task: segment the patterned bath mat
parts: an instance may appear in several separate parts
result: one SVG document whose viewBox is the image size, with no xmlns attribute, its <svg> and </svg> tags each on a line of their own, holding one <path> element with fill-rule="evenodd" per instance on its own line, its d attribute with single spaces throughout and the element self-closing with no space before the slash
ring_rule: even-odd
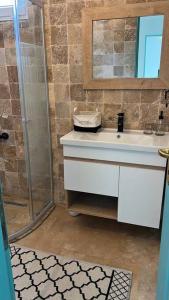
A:
<svg viewBox="0 0 169 300">
<path fill-rule="evenodd" d="M 97 265 L 76 260 L 66 258 L 34 250 L 12 245 L 11 250 L 12 264 L 15 287 L 16 295 L 16 299 L 23 300 L 38 300 L 42 299 L 55 300 L 95 300 L 93 299 L 102 300 L 129 300 L 130 296 L 131 283 L 132 279 L 132 273 L 128 271 L 112 268 L 107 266 Z"/>
</svg>

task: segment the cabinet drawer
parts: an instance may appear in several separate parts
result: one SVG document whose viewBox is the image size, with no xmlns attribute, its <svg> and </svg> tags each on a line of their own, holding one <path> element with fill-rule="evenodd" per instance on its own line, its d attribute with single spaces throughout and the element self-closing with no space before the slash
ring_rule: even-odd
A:
<svg viewBox="0 0 169 300">
<path fill-rule="evenodd" d="M 119 170 L 119 166 L 107 164 L 90 162 L 86 161 L 68 160 L 64 160 L 64 186 L 66 190 L 71 190 L 84 192 L 97 194 L 111 196 L 118 197 Z"/>
</svg>

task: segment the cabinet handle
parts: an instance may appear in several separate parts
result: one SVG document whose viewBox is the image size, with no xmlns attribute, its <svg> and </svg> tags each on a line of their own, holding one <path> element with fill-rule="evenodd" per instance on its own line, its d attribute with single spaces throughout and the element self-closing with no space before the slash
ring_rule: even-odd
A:
<svg viewBox="0 0 169 300">
<path fill-rule="evenodd" d="M 169 148 L 165 148 L 161 149 L 158 151 L 160 156 L 164 157 L 165 158 L 169 159 Z"/>
</svg>

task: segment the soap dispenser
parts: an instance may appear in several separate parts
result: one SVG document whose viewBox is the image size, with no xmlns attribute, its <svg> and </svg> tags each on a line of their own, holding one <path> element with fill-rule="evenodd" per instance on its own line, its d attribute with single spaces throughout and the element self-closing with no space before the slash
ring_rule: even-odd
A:
<svg viewBox="0 0 169 300">
<path fill-rule="evenodd" d="M 164 116 L 163 111 L 160 111 L 159 118 L 159 119 L 156 130 L 155 134 L 158 136 L 163 136 L 165 133 L 163 129 L 163 122 Z"/>
</svg>

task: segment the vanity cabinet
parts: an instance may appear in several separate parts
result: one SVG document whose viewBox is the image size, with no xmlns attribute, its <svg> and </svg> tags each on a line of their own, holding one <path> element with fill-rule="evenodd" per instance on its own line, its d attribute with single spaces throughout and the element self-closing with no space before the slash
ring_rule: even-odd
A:
<svg viewBox="0 0 169 300">
<path fill-rule="evenodd" d="M 156 228 L 159 228 L 161 209 L 163 191 L 164 179 L 164 171 L 162 170 L 148 168 L 142 167 L 137 167 L 121 166 L 120 169 L 119 187 L 118 210 L 118 221 L 133 224 Z"/>
<path fill-rule="evenodd" d="M 84 134 L 72 132 L 61 138 L 61 143 L 63 144 L 64 160 L 64 185 L 66 192 L 68 210 L 73 212 L 117 220 L 119 222 L 155 228 L 159 228 L 160 224 L 165 174 L 166 160 L 158 155 L 158 149 L 163 145 L 167 147 L 169 139 L 167 133 L 164 137 L 146 136 L 139 133 L 124 134 L 119 138 L 116 133 L 103 131 L 97 134 Z"/>
<path fill-rule="evenodd" d="M 102 163 L 98 161 L 71 159 L 64 159 L 64 186 L 68 196 L 68 208 L 73 211 L 86 214 L 99 216 L 107 218 L 115 219 L 120 222 L 150 227 L 155 228 L 159 228 L 163 193 L 164 179 L 165 174 L 164 169 L 144 166 L 137 166 L 133 164 L 125 166 L 121 164 L 117 165 L 107 162 Z M 70 191 L 74 191 L 73 195 Z"/>
</svg>

